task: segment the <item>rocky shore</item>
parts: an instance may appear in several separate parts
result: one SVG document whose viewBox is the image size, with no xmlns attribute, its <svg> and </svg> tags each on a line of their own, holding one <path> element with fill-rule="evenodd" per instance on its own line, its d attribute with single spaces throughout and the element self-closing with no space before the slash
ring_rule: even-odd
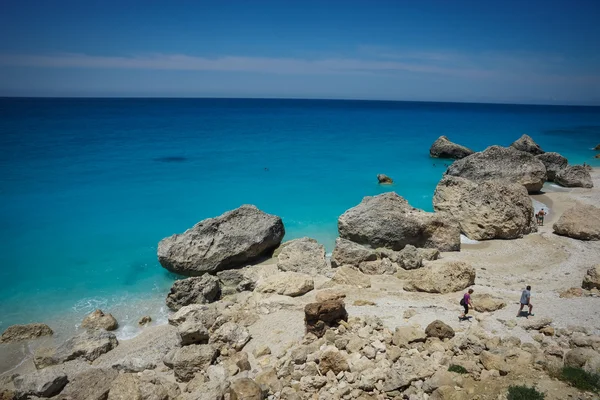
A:
<svg viewBox="0 0 600 400">
<path fill-rule="evenodd" d="M 339 238 L 329 260 L 322 245 L 309 237 L 281 243 L 285 232 L 281 219 L 248 205 L 199 223 L 187 231 L 162 240 L 158 247 L 158 260 L 167 269 L 188 277 L 176 281 L 164 301 L 172 311 L 167 325 L 154 324 L 151 316 L 139 315 L 142 333 L 133 339 L 119 341 L 113 333 L 119 322 L 105 309 L 86 316 L 77 335 L 59 344 L 52 343 L 52 327 L 41 324 L 10 327 L 0 338 L 4 357 L 10 357 L 9 349 L 19 346 L 31 353 L 0 376 L 0 399 L 159 399 L 164 400 L 369 399 L 506 399 L 509 386 L 527 385 L 545 394 L 546 399 L 595 399 L 598 393 L 578 389 L 557 378 L 564 366 L 600 373 L 600 170 L 574 166 L 543 150 L 526 134 L 509 148 L 493 146 L 477 154 L 441 138 L 431 156 L 461 158 L 452 164 L 436 189 L 433 214 L 414 208 L 396 192 L 367 198 L 338 218 Z M 534 315 L 517 317 L 519 296 L 526 285 L 531 285 Z M 473 287 L 471 319 L 460 320 L 462 292 Z M 541 227 L 534 221 L 534 199 L 550 210 Z M 558 190 L 548 181 L 550 177 L 567 189 Z M 461 244 L 461 234 L 473 240 L 475 244 Z"/>
</svg>

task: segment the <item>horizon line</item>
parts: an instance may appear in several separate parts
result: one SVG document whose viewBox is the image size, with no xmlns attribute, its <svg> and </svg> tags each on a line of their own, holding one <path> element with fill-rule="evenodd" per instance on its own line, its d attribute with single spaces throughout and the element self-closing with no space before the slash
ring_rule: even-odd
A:
<svg viewBox="0 0 600 400">
<path fill-rule="evenodd" d="M 91 95 L 67 96 L 6 96 L 0 95 L 0 99 L 87 99 L 124 100 L 128 99 L 163 100 L 266 100 L 294 100 L 317 101 L 356 101 L 365 102 L 430 103 L 484 105 L 504 105 L 527 106 L 580 107 L 600 107 L 600 100 L 596 103 L 587 104 L 575 103 L 568 104 L 550 103 L 530 103 L 526 102 L 482 101 L 436 100 L 412 100 L 390 99 L 372 99 L 350 98 L 319 98 L 297 97 L 252 97 L 199 96 L 144 96 L 132 95 L 114 96 L 110 95 L 106 96 Z"/>
</svg>

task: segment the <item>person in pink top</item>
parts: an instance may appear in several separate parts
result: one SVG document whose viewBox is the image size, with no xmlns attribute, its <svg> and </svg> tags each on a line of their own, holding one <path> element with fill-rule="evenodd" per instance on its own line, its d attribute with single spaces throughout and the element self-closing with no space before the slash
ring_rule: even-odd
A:
<svg viewBox="0 0 600 400">
<path fill-rule="evenodd" d="M 467 293 L 466 292 L 460 302 L 460 304 L 464 307 L 464 311 L 462 315 L 459 317 L 462 319 L 467 318 L 468 310 L 469 312 L 469 307 L 473 307 L 471 298 L 471 294 L 475 291 L 473 289 L 469 289 Z"/>
</svg>

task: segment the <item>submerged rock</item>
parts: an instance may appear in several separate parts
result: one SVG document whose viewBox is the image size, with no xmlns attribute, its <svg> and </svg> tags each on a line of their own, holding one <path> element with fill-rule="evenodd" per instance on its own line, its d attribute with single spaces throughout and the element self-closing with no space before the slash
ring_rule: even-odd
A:
<svg viewBox="0 0 600 400">
<path fill-rule="evenodd" d="M 302 238 L 286 242 L 283 246 L 277 258 L 277 267 L 282 271 L 286 271 L 295 272 L 313 275 L 325 273 L 329 268 L 326 261 L 325 254 L 325 248 L 315 240 L 310 238 Z"/>
<path fill-rule="evenodd" d="M 430 157 L 443 158 L 460 159 L 465 157 L 474 153 L 472 150 L 464 146 L 459 145 L 450 141 L 446 136 L 440 136 L 432 145 L 430 149 Z"/>
<path fill-rule="evenodd" d="M 176 311 L 184 306 L 192 304 L 204 304 L 212 302 L 216 300 L 220 297 L 220 288 L 219 279 L 214 276 L 206 274 L 201 277 L 192 277 L 180 280 L 174 282 L 166 299 L 166 303 L 169 308 Z"/>
<path fill-rule="evenodd" d="M 393 192 L 371 197 L 365 197 L 360 204 L 346 211 L 338 220 L 338 230 L 341 237 L 360 244 L 368 245 L 374 248 L 383 247 L 398 251 L 410 244 L 417 247 L 436 248 L 442 251 L 458 251 L 460 247 L 460 230 L 458 224 L 449 215 L 437 213 L 430 213 L 411 207 L 405 199 Z"/>
<path fill-rule="evenodd" d="M 503 181 L 486 181 L 479 183 L 464 178 L 447 175 L 438 184 L 434 193 L 433 204 L 436 211 L 448 212 L 457 220 L 463 233 L 469 238 L 475 240 L 500 239 L 515 239 L 538 230 L 534 218 L 534 208 L 526 189 L 521 185 Z"/>
<path fill-rule="evenodd" d="M 190 276 L 202 275 L 207 272 L 214 273 L 222 270 L 241 267 L 268 254 L 280 244 L 285 232 L 281 218 L 263 212 L 251 205 L 244 205 L 234 210 L 227 212 L 218 217 L 204 220 L 182 234 L 177 234 L 160 241 L 158 247 L 158 259 L 162 266 L 170 271 L 180 274 Z"/>
<path fill-rule="evenodd" d="M 541 148 L 529 135 L 523 134 L 520 138 L 511 144 L 511 147 L 515 148 L 515 149 L 535 155 L 543 154 L 545 152 Z"/>
<path fill-rule="evenodd" d="M 384 174 L 379 174 L 377 175 L 378 183 L 383 184 L 393 184 L 393 179 L 388 176 Z"/>
<path fill-rule="evenodd" d="M 82 322 L 81 327 L 87 329 L 104 329 L 108 331 L 116 330 L 118 327 L 118 323 L 116 319 L 110 314 L 105 314 L 101 309 L 97 309 L 85 317 Z"/>
<path fill-rule="evenodd" d="M 548 152 L 536 156 L 539 160 L 543 162 L 546 168 L 547 172 L 547 177 L 548 181 L 554 181 L 558 172 L 567 167 L 568 163 L 567 159 L 558 153 L 554 152 Z"/>
<path fill-rule="evenodd" d="M 474 268 L 470 265 L 464 262 L 454 261 L 437 260 L 425 263 L 425 267 L 414 271 L 404 288 L 406 291 L 419 291 L 433 293 L 447 293 L 460 291 L 474 284 L 476 273 Z"/>
<path fill-rule="evenodd" d="M 563 169 L 556 173 L 555 178 L 555 182 L 562 186 L 567 187 L 574 187 L 593 188 L 593 182 L 589 170 L 583 166 L 575 165 L 577 166 L 570 166 Z"/>
<path fill-rule="evenodd" d="M 544 163 L 531 154 L 517 150 L 513 148 L 506 148 L 499 146 L 491 146 L 485 150 L 471 155 L 455 162 L 451 165 L 446 172 L 447 175 L 457 176 L 478 182 L 493 180 L 503 180 L 520 184 L 526 187 L 529 193 L 534 193 L 540 191 L 547 177 Z"/>
<path fill-rule="evenodd" d="M 0 337 L 0 343 L 7 343 L 38 338 L 44 336 L 48 336 L 53 335 L 53 331 L 48 325 L 41 323 L 31 323 L 33 324 L 19 325 L 13 325 L 8 327 L 3 333 Z"/>
<path fill-rule="evenodd" d="M 583 240 L 600 240 L 600 208 L 594 206 L 579 203 L 564 212 L 559 219 L 553 226 L 554 233 L 573 238 Z"/>
</svg>

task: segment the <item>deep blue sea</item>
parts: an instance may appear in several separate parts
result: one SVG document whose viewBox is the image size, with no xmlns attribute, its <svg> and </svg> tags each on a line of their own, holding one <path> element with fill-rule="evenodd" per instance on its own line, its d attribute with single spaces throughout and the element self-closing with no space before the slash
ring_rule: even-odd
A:
<svg viewBox="0 0 600 400">
<path fill-rule="evenodd" d="M 336 235 L 337 217 L 365 197 L 394 189 L 414 206 L 430 210 L 433 191 L 448 162 L 429 158 L 428 149 L 440 134 L 478 151 L 492 144 L 508 145 L 526 132 L 547 151 L 559 151 L 573 163 L 600 165 L 592 149 L 600 140 L 600 107 L 577 107 L 361 101 L 213 99 L 0 99 L 0 255 L 0 330 L 13 323 L 48 322 L 57 329 L 74 327 L 85 314 L 98 307 L 113 313 L 125 328 L 122 337 L 135 333 L 135 321 L 146 313 L 159 320 L 165 316 L 164 298 L 175 277 L 160 267 L 155 254 L 159 239 L 184 230 L 203 219 L 249 203 L 283 218 L 287 239 L 308 236 L 318 239 L 331 252 Z M 386 173 L 397 182 L 391 187 L 377 185 L 376 174 Z"/>
</svg>

